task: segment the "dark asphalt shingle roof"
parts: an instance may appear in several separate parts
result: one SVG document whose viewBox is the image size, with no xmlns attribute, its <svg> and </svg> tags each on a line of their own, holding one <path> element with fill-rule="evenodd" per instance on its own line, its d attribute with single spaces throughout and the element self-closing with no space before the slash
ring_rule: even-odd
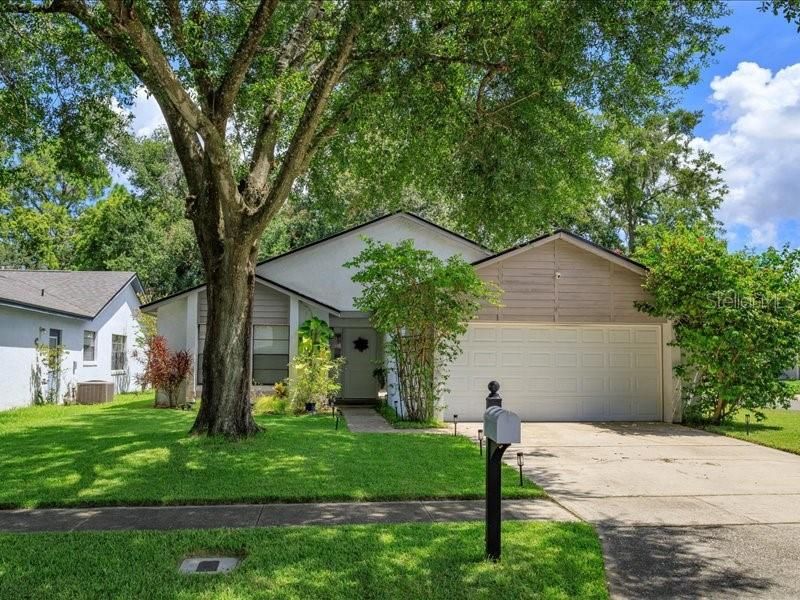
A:
<svg viewBox="0 0 800 600">
<path fill-rule="evenodd" d="M 50 271 L 28 270 L 0 270 L 0 304 L 5 304 L 37 309 L 55 313 L 90 319 L 96 317 L 99 313 L 122 288 L 130 282 L 134 282 L 134 288 L 138 293 L 142 290 L 134 272 L 107 271 Z"/>
</svg>

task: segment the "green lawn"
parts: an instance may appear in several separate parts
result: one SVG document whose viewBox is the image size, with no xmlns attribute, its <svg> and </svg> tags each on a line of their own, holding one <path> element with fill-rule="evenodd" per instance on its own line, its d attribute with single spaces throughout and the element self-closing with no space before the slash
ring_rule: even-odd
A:
<svg viewBox="0 0 800 600">
<path fill-rule="evenodd" d="M 579 523 L 506 522 L 503 527 L 503 559 L 497 564 L 483 560 L 483 525 L 479 523 L 380 525 L 157 532 L 124 532 L 0 535 L 0 597 L 48 599 L 141 598 L 158 599 L 343 598 L 490 598 L 595 599 L 607 598 L 602 555 L 598 539 L 590 525 Z M 238 569 L 226 575 L 180 575 L 176 569 L 183 557 L 208 551 L 245 557 Z"/>
<path fill-rule="evenodd" d="M 152 408 L 152 394 L 121 396 L 109 405 L 32 407 L 0 413 L 0 507 L 188 504 L 192 503 L 283 502 L 460 498 L 482 498 L 484 487 L 483 462 L 476 447 L 463 437 L 433 435 L 352 434 L 343 427 L 335 432 L 332 416 L 262 416 L 257 418 L 267 431 L 251 439 L 239 442 L 187 436 L 194 413 Z M 505 466 L 504 495 L 511 498 L 539 496 L 544 493 L 532 484 L 519 488 L 513 470 Z"/>
<path fill-rule="evenodd" d="M 744 412 L 740 412 L 732 423 L 719 426 L 709 426 L 707 430 L 752 442 L 794 453 L 800 454 L 800 411 L 779 410 L 765 410 L 766 420 L 756 424 L 754 417 L 751 421 L 748 436 Z"/>
<path fill-rule="evenodd" d="M 395 428 L 400 429 L 426 429 L 441 428 L 446 427 L 444 423 L 435 420 L 427 421 L 411 421 L 402 419 L 393 408 L 382 402 L 376 407 L 376 411 L 388 422 Z"/>
</svg>

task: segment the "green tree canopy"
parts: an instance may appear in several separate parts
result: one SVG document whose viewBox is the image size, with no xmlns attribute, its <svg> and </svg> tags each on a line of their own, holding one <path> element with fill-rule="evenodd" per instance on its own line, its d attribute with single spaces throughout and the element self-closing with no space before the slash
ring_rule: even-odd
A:
<svg viewBox="0 0 800 600">
<path fill-rule="evenodd" d="M 611 119 L 608 128 L 608 146 L 599 219 L 610 231 L 611 236 L 622 231 L 629 252 L 634 251 L 645 226 L 654 224 L 671 228 L 680 222 L 691 226 L 697 223 L 716 224 L 714 213 L 728 192 L 722 178 L 722 170 L 709 152 L 692 147 L 693 131 L 700 118 L 701 114 L 679 110 L 666 114 L 650 115 L 640 125 L 623 118 Z"/>
<path fill-rule="evenodd" d="M 729 252 L 724 241 L 716 238 L 714 230 L 701 224 L 690 229 L 679 224 L 673 231 L 659 230 L 640 249 L 636 256 L 650 267 L 645 286 L 652 295 L 652 301 L 641 304 L 640 308 L 651 315 L 666 318 L 673 322 L 675 342 L 681 349 L 681 362 L 676 371 L 682 380 L 684 409 L 687 418 L 707 419 L 716 424 L 743 408 L 761 417 L 761 408 L 787 406 L 790 395 L 778 378 L 784 370 L 796 364 L 800 350 L 800 251 L 770 249 L 763 253 Z"/>
</svg>

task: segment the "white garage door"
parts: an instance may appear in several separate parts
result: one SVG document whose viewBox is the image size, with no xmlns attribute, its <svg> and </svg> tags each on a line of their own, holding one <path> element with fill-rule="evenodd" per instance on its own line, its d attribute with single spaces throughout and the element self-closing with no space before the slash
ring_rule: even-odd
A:
<svg viewBox="0 0 800 600">
<path fill-rule="evenodd" d="M 444 401 L 444 416 L 449 421 L 455 413 L 463 420 L 482 420 L 488 381 L 495 379 L 500 382 L 504 408 L 514 411 L 525 421 L 554 421 L 661 420 L 660 326 L 651 326 L 482 324 L 472 324 L 462 343 L 463 354 L 450 366 L 449 391 Z"/>
</svg>

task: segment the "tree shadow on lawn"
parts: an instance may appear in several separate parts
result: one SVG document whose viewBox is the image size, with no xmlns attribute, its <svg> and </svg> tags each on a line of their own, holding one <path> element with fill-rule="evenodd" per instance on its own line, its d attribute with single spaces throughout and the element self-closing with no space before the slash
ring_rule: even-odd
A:
<svg viewBox="0 0 800 600">
<path fill-rule="evenodd" d="M 414 498 L 483 497 L 483 463 L 476 449 L 466 439 L 424 435 L 390 436 L 378 434 L 355 435 L 344 429 L 334 430 L 334 420 L 328 416 L 284 417 L 258 417 L 266 431 L 253 438 L 237 442 L 186 435 L 195 414 L 152 408 L 139 402 L 112 404 L 94 412 L 63 410 L 59 418 L 7 428 L 0 436 L 0 507 L 20 507 L 261 502 L 275 501 L 398 500 Z M 536 495 L 532 489 L 520 491 L 508 482 L 508 497 Z"/>
<path fill-rule="evenodd" d="M 483 526 L 477 523 L 421 524 L 386 526 L 302 527 L 211 531 L 110 533 L 0 536 L 0 568 L 4 558 L 13 557 L 6 565 L 6 576 L 0 586 L 38 598 L 155 597 L 185 598 L 450 598 L 477 597 L 606 598 L 600 543 L 589 525 L 574 523 L 505 523 L 501 563 L 486 562 L 483 553 Z M 246 557 L 238 569 L 225 576 L 181 576 L 176 571 L 181 558 L 203 551 Z M 73 569 L 63 569 L 64 556 L 77 566 Z"/>
</svg>

